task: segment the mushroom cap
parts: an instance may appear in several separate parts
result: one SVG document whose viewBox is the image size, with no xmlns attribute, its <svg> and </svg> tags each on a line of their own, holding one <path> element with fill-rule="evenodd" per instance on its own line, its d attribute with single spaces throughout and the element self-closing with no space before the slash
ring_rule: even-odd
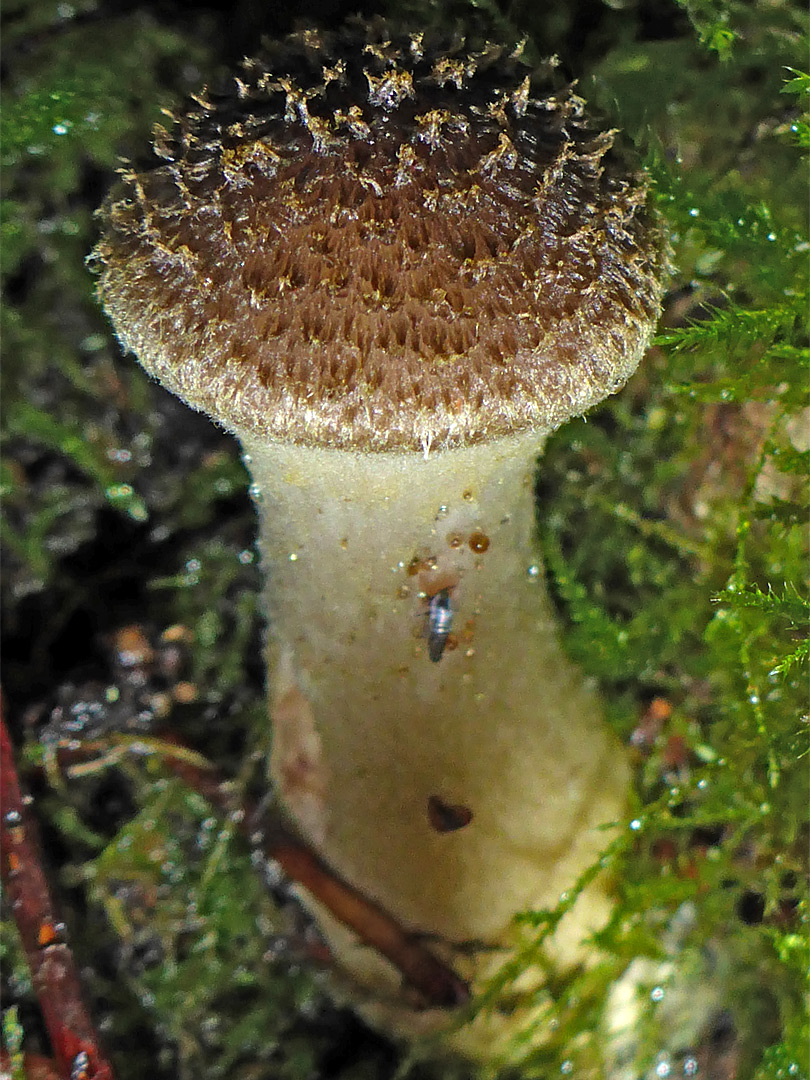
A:
<svg viewBox="0 0 810 1080">
<path fill-rule="evenodd" d="M 647 208 L 644 181 L 624 174 L 611 149 L 615 132 L 590 131 L 583 117 L 583 101 L 569 88 L 535 98 L 529 70 L 518 55 L 490 45 L 468 53 L 460 42 L 442 50 L 429 49 L 422 35 L 393 35 L 384 24 L 360 25 L 332 36 L 308 30 L 258 60 L 245 61 L 230 88 L 198 95 L 169 131 L 155 127 L 155 164 L 145 171 L 121 170 L 122 182 L 100 211 L 104 230 L 93 256 L 100 271 L 99 294 L 124 347 L 135 352 L 146 369 L 180 397 L 238 433 L 306 445 L 377 451 L 450 448 L 528 431 L 548 432 L 620 388 L 636 369 L 658 316 L 666 258 L 660 229 Z"/>
</svg>

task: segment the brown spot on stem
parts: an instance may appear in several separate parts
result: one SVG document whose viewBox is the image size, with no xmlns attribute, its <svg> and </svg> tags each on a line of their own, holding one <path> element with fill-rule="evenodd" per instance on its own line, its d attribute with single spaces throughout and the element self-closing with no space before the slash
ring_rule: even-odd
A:
<svg viewBox="0 0 810 1080">
<path fill-rule="evenodd" d="M 287 805 L 291 809 L 309 837 L 316 842 L 322 842 L 325 828 L 325 800 L 328 772 L 322 756 L 321 742 L 310 703 L 292 676 L 289 658 L 284 658 L 281 663 L 271 709 L 274 737 L 271 759 L 271 773 Z"/>
<path fill-rule="evenodd" d="M 428 799 L 427 807 L 428 819 L 434 830 L 441 833 L 452 832 L 462 829 L 472 821 L 473 813 L 468 807 L 462 804 L 452 804 L 444 801 L 440 796 L 431 795 Z"/>
<path fill-rule="evenodd" d="M 471 550 L 476 553 L 482 553 L 487 551 L 490 545 L 490 540 L 482 531 L 476 530 L 469 538 L 468 543 Z"/>
</svg>

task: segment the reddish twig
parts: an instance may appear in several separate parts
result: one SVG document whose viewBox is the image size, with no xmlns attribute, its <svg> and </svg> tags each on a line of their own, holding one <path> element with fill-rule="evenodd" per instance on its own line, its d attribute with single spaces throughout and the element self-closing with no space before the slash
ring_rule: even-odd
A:
<svg viewBox="0 0 810 1080">
<path fill-rule="evenodd" d="M 40 861 L 34 827 L 19 785 L 11 742 L 0 710 L 0 857 L 2 880 L 9 911 L 13 916 L 30 969 L 33 983 L 60 1073 L 67 1080 L 113 1080 L 113 1071 L 100 1047 L 99 1040 L 82 999 L 82 990 L 70 950 L 64 939 L 64 926 L 57 918 Z"/>
</svg>

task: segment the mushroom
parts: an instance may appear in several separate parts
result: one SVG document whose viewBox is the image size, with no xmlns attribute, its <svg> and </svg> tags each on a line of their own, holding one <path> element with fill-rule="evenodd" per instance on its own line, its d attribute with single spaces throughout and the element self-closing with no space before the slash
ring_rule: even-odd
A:
<svg viewBox="0 0 810 1080">
<path fill-rule="evenodd" d="M 245 61 L 231 89 L 205 92 L 154 139 L 159 161 L 141 173 L 128 168 L 101 213 L 103 233 L 95 252 L 101 297 L 123 347 L 170 390 L 239 437 L 253 482 L 266 587 L 272 776 L 286 813 L 332 869 L 480 987 L 515 942 L 515 913 L 554 906 L 610 840 L 604 826 L 624 814 L 628 781 L 626 755 L 604 720 L 597 695 L 561 650 L 534 535 L 532 476 L 547 434 L 619 389 L 638 366 L 659 312 L 665 255 L 642 180 L 623 173 L 611 150 L 614 133 L 591 131 L 572 88 L 533 97 L 530 71 L 518 55 L 491 45 L 470 52 L 457 42 L 444 51 L 375 23 L 331 35 L 305 31 L 259 60 Z M 405 1034 L 436 1029 L 453 1013 L 416 1001 L 394 968 L 309 899 L 338 965 L 360 989 L 363 1013 L 376 1023 Z M 584 891 L 548 945 L 548 962 L 566 967 L 588 959 L 584 940 L 610 913 L 609 885 L 600 876 Z M 469 1053 L 491 1058 L 499 1044 L 492 1032 L 518 1022 L 503 1016 L 462 1026 L 451 1038 Z"/>
</svg>

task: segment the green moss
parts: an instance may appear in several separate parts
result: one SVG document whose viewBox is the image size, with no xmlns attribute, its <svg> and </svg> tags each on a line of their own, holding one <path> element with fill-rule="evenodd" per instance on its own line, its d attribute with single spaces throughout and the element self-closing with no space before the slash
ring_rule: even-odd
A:
<svg viewBox="0 0 810 1080">
<path fill-rule="evenodd" d="M 729 1011 L 738 1031 L 739 1076 L 808 1075 L 808 1027 L 803 1001 L 807 939 L 807 640 L 810 618 L 806 589 L 808 493 L 805 235 L 795 164 L 783 169 L 784 149 L 748 160 L 747 176 L 736 170 L 718 179 L 707 166 L 674 169 L 660 143 L 647 158 L 662 212 L 671 225 L 677 277 L 694 295 L 683 316 L 660 332 L 651 365 L 665 377 L 629 392 L 578 429 L 559 433 L 546 458 L 559 477 L 541 493 L 541 527 L 559 600 L 571 623 L 566 641 L 579 662 L 606 686 L 618 730 L 628 734 L 639 717 L 639 700 L 664 694 L 675 710 L 663 731 L 656 735 L 638 776 L 635 843 L 620 842 L 608 853 L 621 897 L 611 925 L 597 938 L 606 951 L 606 982 L 615 977 L 614 959 L 652 955 L 674 921 L 689 911 L 690 927 L 665 953 L 666 995 L 689 994 L 714 983 L 714 1007 Z M 672 1031 L 672 1015 L 648 999 L 640 1011 L 631 1075 L 645 1075 L 682 1044 L 683 1032 Z M 751 54 L 725 51 L 719 82 L 744 87 L 738 62 L 751 64 Z M 620 77 L 643 81 L 653 66 L 621 58 Z M 770 105 L 749 98 L 749 123 L 764 126 Z M 720 101 L 712 72 L 701 71 L 701 99 Z M 599 1059 L 598 1038 L 574 1055 L 581 1069 Z M 769 126 L 789 148 L 795 126 L 788 117 Z M 695 958 L 705 950 L 714 957 L 712 978 Z M 700 123 L 699 111 L 687 116 L 691 140 Z M 671 739 L 680 739 L 684 752 L 674 764 Z M 593 1007 L 582 997 L 583 1030 Z M 789 87 L 803 94 L 804 82 L 794 77 Z M 685 89 L 690 72 L 681 68 L 679 82 Z M 695 836 L 706 838 L 695 855 Z"/>
<path fill-rule="evenodd" d="M 17 1006 L 12 1006 L 3 1013 L 2 1022 L 3 1048 L 9 1056 L 10 1080 L 25 1080 L 25 1073 L 22 1049 L 23 1045 L 23 1031 L 19 1022 Z"/>
<path fill-rule="evenodd" d="M 279 979 L 269 955 L 278 947 L 280 934 L 288 929 L 263 889 L 261 879 L 243 845 L 235 840 L 234 824 L 213 817 L 207 803 L 177 783 L 158 780 L 143 788 L 143 806 L 87 870 L 93 898 L 103 907 L 124 948 L 133 958 L 131 984 L 165 1037 L 177 1047 L 176 1069 L 179 1076 L 233 1077 L 250 1075 L 257 1062 L 273 1063 L 273 1076 L 294 1077 L 312 1070 L 317 1043 L 310 1045 L 307 1053 L 293 1031 L 296 1016 L 313 999 L 313 981 L 305 972 Z"/>
<path fill-rule="evenodd" d="M 672 239 L 674 270 L 670 303 L 655 346 L 631 386 L 586 420 L 567 426 L 549 444 L 539 499 L 540 529 L 568 649 L 602 688 L 611 722 L 637 748 L 633 809 L 597 868 L 612 874 L 619 900 L 610 923 L 596 937 L 603 959 L 587 972 L 546 972 L 554 1025 L 543 1051 L 517 1040 L 509 1076 L 600 1076 L 616 1042 L 606 1031 L 605 994 L 622 977 L 638 997 L 636 1030 L 622 1053 L 633 1079 L 707 1051 L 705 1024 L 727 1015 L 737 1031 L 738 1077 L 763 1080 L 810 1075 L 805 994 L 807 959 L 807 444 L 800 419 L 807 404 L 806 168 L 808 76 L 801 72 L 806 12 L 795 3 L 692 2 L 655 7 L 661 37 L 648 34 L 641 5 L 438 5 L 409 0 L 408 10 L 419 26 L 470 20 L 478 32 L 527 38 L 531 56 L 559 53 L 587 98 L 638 145 Z M 155 388 L 118 350 L 95 304 L 84 258 L 93 243 L 93 213 L 120 154 L 140 155 L 160 110 L 245 50 L 266 25 L 248 14 L 238 28 L 192 12 L 180 29 L 159 13 L 121 16 L 102 6 L 19 3 L 12 7 L 15 53 L 6 88 L 3 149 L 4 415 L 2 464 L 6 691 L 18 735 L 51 737 L 76 702 L 132 702 L 115 715 L 129 723 L 145 707 L 127 669 L 110 658 L 114 631 L 136 621 L 153 642 L 171 625 L 189 637 L 181 676 L 197 690 L 197 702 L 173 708 L 168 721 L 179 734 L 245 784 L 266 745 L 252 516 L 236 446 Z M 154 760 L 128 757 L 113 770 L 66 784 L 37 802 L 65 878 L 76 886 L 62 897 L 99 1018 L 112 1030 L 120 1076 L 306 1077 L 325 1065 L 342 1077 L 393 1076 L 398 1057 L 367 1035 L 348 1053 L 345 1020 L 326 1007 L 311 977 L 268 961 L 284 923 L 240 840 L 194 795 L 162 777 Z M 588 876 L 553 909 L 520 918 L 524 945 L 474 1008 L 502 1008 L 521 1002 L 520 979 Z M 24 1017 L 32 1003 L 8 925 L 2 931 Z M 666 719 L 651 725 L 648 706 L 656 698 L 667 702 Z"/>
</svg>

